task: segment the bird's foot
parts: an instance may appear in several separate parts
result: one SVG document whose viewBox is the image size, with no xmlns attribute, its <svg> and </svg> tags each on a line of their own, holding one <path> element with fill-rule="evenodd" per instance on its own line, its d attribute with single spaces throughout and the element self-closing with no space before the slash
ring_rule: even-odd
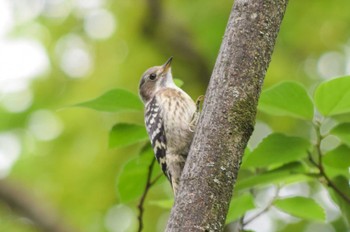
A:
<svg viewBox="0 0 350 232">
<path fill-rule="evenodd" d="M 200 105 L 204 98 L 204 95 L 202 95 L 198 97 L 196 101 L 196 110 L 193 115 L 189 124 L 189 130 L 192 132 L 194 132 L 196 126 L 198 122 L 201 110 L 200 109 Z"/>
</svg>

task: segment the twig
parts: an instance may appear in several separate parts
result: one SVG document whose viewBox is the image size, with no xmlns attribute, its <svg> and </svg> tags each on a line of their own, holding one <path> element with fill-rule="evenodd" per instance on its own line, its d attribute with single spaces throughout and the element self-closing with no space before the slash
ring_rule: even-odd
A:
<svg viewBox="0 0 350 232">
<path fill-rule="evenodd" d="M 314 124 L 315 129 L 316 133 L 316 138 L 315 149 L 317 153 L 318 157 L 318 162 L 315 161 L 312 156 L 310 152 L 308 153 L 310 162 L 319 170 L 319 174 L 323 177 L 325 181 L 327 186 L 331 188 L 344 200 L 349 204 L 350 204 L 350 197 L 348 196 L 339 189 L 332 181 L 325 172 L 322 160 L 323 156 L 320 145 L 323 138 L 320 131 L 320 124 L 317 120 Z"/>
<path fill-rule="evenodd" d="M 164 175 L 161 173 L 159 174 L 157 174 L 159 175 L 155 177 L 153 181 L 151 181 L 150 185 L 153 186 L 158 180 L 159 179 Z"/>
<path fill-rule="evenodd" d="M 244 215 L 240 217 L 239 222 L 238 232 L 239 232 L 243 231 L 244 227 L 243 229 L 244 225 L 245 213 Z"/>
<path fill-rule="evenodd" d="M 334 191 L 338 193 L 339 196 L 349 204 L 350 204 L 350 197 L 348 196 L 339 189 L 329 178 L 326 174 L 327 173 L 321 172 L 321 174 L 324 178 L 326 180 L 327 186 L 328 186 L 334 190 Z"/>
<path fill-rule="evenodd" d="M 274 196 L 264 209 L 246 221 L 242 223 L 242 226 L 243 228 L 250 223 L 265 213 L 272 207 L 274 202 L 278 196 L 280 188 L 278 187 L 276 190 L 276 192 Z"/>
<path fill-rule="evenodd" d="M 147 195 L 147 194 L 152 186 L 157 182 L 162 175 L 163 174 L 160 174 L 152 180 L 151 180 L 153 168 L 155 163 L 155 158 L 154 156 L 148 168 L 148 172 L 146 184 L 144 191 L 140 199 L 138 206 L 139 212 L 138 219 L 139 223 L 138 232 L 141 232 L 143 228 L 143 224 L 144 202 Z"/>
<path fill-rule="evenodd" d="M 150 36 L 154 36 L 155 33 L 158 27 L 158 24 L 161 22 L 163 10 L 162 9 L 162 1 L 160 0 L 147 0 L 146 3 L 147 9 L 145 17 L 143 21 L 143 26 L 142 28 L 145 35 Z"/>
<path fill-rule="evenodd" d="M 315 121 L 314 124 L 315 129 L 316 133 L 316 149 L 318 156 L 318 162 L 319 166 L 323 171 L 323 167 L 322 158 L 323 157 L 321 149 L 321 142 L 323 138 L 323 137 L 320 130 L 320 123 L 319 121 Z"/>
</svg>

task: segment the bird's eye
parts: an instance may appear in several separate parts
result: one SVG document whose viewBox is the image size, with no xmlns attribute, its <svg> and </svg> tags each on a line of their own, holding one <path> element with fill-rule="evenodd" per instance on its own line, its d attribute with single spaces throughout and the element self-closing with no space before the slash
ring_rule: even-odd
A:
<svg viewBox="0 0 350 232">
<path fill-rule="evenodd" d="M 151 73 L 149 77 L 150 79 L 151 80 L 155 80 L 156 79 L 156 75 L 157 74 L 153 73 L 152 74 Z"/>
</svg>

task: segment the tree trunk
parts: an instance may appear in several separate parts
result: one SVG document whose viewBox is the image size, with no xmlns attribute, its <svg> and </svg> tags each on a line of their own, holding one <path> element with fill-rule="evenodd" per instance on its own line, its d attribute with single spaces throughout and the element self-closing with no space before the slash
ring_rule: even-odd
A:
<svg viewBox="0 0 350 232">
<path fill-rule="evenodd" d="M 221 47 L 205 98 L 203 109 L 181 179 L 180 187 L 167 226 L 166 232 L 209 231 L 222 231 L 225 224 L 225 220 L 244 150 L 254 128 L 257 105 L 265 74 L 271 58 L 275 42 L 288 0 L 236 0 L 232 9 Z"/>
</svg>

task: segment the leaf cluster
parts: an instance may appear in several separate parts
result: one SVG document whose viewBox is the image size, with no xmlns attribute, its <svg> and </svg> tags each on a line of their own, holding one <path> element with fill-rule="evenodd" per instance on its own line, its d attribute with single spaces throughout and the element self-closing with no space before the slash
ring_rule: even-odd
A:
<svg viewBox="0 0 350 232">
<path fill-rule="evenodd" d="M 276 117 L 285 116 L 305 121 L 312 125 L 309 132 L 318 135 L 315 142 L 312 137 L 307 138 L 279 133 L 271 133 L 261 141 L 254 150 L 246 149 L 239 176 L 227 218 L 227 223 L 240 220 L 244 226 L 250 222 L 249 218 L 245 218 L 245 214 L 256 207 L 254 192 L 267 186 L 275 185 L 281 188 L 292 183 L 298 183 L 305 182 L 311 184 L 319 183 L 324 184 L 333 200 L 338 204 L 342 212 L 342 224 L 349 228 L 350 208 L 350 190 L 348 182 L 349 178 L 350 156 L 350 117 L 345 117 L 350 114 L 350 77 L 346 76 L 324 82 L 317 86 L 312 97 L 301 84 L 291 81 L 284 81 L 262 92 L 258 107 L 260 111 Z M 117 191 L 121 202 L 125 203 L 137 201 L 143 193 L 149 164 L 153 158 L 153 152 L 148 143 L 148 137 L 144 127 L 141 123 L 118 123 L 111 128 L 109 135 L 109 148 L 119 148 L 141 143 L 144 147 L 137 156 L 129 160 L 119 173 L 117 183 Z M 262 213 L 273 207 L 279 210 L 306 221 L 313 221 L 326 222 L 325 209 L 311 196 L 302 196 L 280 197 L 276 194 Z M 76 105 L 97 110 L 117 113 L 133 111 L 142 113 L 142 104 L 136 95 L 123 89 L 114 89 L 95 99 Z M 331 150 L 323 151 L 320 146 L 328 136 L 336 136 L 340 143 Z M 148 204 L 166 209 L 170 209 L 173 203 L 173 199 L 169 198 L 148 202 Z M 334 126 L 326 132 L 320 132 L 325 120 L 334 120 Z M 159 174 L 160 170 L 157 166 L 153 171 L 155 175 Z"/>
</svg>

